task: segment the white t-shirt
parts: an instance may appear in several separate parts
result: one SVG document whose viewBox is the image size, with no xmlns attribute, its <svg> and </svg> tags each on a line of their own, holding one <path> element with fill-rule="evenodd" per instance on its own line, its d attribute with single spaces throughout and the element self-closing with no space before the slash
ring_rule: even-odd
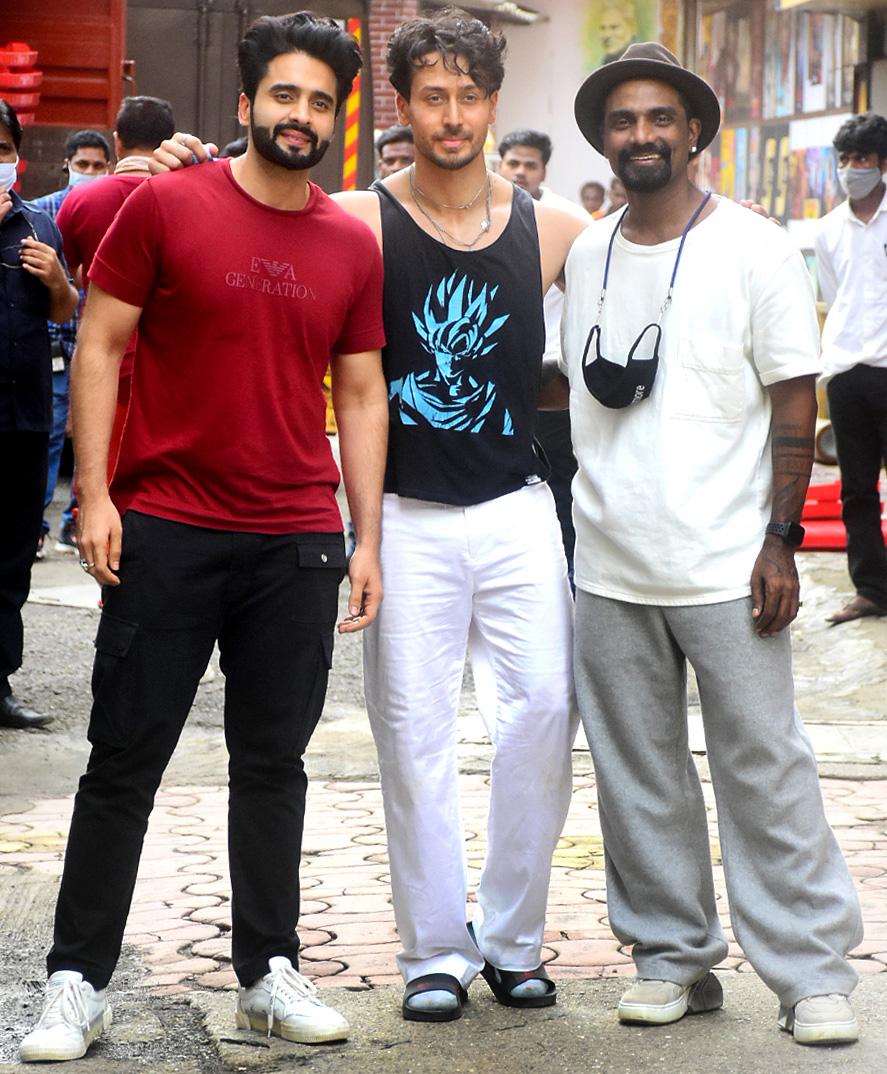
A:
<svg viewBox="0 0 887 1074">
<path fill-rule="evenodd" d="M 565 304 L 562 328 L 562 369 L 570 380 L 573 439 L 579 470 L 573 484 L 576 545 L 575 580 L 580 589 L 617 600 L 658 605 L 706 604 L 741 598 L 750 594 L 750 576 L 770 515 L 772 492 L 769 383 L 817 373 L 819 341 L 812 285 L 802 258 L 778 226 L 729 201 L 719 199 L 713 212 L 688 233 L 676 280 L 673 302 L 663 319 L 658 373 L 651 397 L 620 411 L 603 407 L 586 389 L 581 367 L 582 353 L 596 314 L 608 242 L 621 212 L 581 234 L 567 260 Z M 602 355 L 622 365 L 644 325 L 656 320 L 671 276 L 680 239 L 649 247 L 627 242 L 620 233 L 615 240 L 602 323 Z"/>
<path fill-rule="evenodd" d="M 561 322 L 563 303 L 563 291 L 556 285 L 552 285 L 545 294 L 543 301 L 546 334 L 544 359 L 560 359 L 560 350 Z M 552 206 L 569 213 L 589 225 L 595 222 L 592 216 L 581 206 L 552 191 L 548 187 L 540 186 L 540 204 Z"/>
<path fill-rule="evenodd" d="M 821 219 L 815 239 L 818 273 L 823 297 L 829 309 L 823 332 L 822 345 L 823 372 L 826 379 L 860 364 L 887 367 L 887 192 L 869 223 L 863 223 L 850 209 L 849 201 L 844 202 Z"/>
</svg>

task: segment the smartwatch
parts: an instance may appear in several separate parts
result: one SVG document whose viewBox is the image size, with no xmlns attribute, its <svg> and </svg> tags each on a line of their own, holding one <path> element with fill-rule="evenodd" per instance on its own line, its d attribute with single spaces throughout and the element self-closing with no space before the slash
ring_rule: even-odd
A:
<svg viewBox="0 0 887 1074">
<path fill-rule="evenodd" d="M 791 548 L 797 548 L 801 546 L 805 536 L 805 529 L 800 525 L 792 521 L 770 521 L 766 527 L 765 534 L 781 537 Z"/>
</svg>

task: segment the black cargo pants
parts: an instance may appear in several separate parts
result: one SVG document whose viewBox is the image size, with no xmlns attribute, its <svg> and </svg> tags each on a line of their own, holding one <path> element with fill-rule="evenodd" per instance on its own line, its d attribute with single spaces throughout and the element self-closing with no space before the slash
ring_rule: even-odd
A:
<svg viewBox="0 0 887 1074">
<path fill-rule="evenodd" d="M 208 530 L 129 511 L 124 518 L 120 587 L 104 587 L 92 682 L 93 702 L 89 730 L 92 753 L 77 792 L 55 920 L 54 943 L 47 960 L 48 970 L 77 969 L 97 990 L 106 986 L 119 956 L 144 836 L 158 784 L 173 752 L 217 639 L 225 678 L 224 726 L 229 756 L 229 852 L 232 893 L 233 966 L 240 982 L 247 985 L 267 972 L 268 957 L 286 955 L 298 966 L 299 866 L 307 782 L 301 758 L 322 711 L 332 653 L 338 589 L 346 566 L 342 533 L 259 534 Z"/>
</svg>

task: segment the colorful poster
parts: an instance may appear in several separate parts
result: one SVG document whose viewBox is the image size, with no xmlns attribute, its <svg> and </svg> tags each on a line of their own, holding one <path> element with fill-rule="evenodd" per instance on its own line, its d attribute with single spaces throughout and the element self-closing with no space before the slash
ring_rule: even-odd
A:
<svg viewBox="0 0 887 1074">
<path fill-rule="evenodd" d="M 722 128 L 720 144 L 720 171 L 717 189 L 719 193 L 732 199 L 735 197 L 735 155 L 736 131 L 730 128 Z"/>
<path fill-rule="evenodd" d="M 795 50 L 793 46 L 795 38 L 795 13 L 768 11 L 766 23 L 764 77 L 764 118 L 792 115 L 795 109 Z"/>
<path fill-rule="evenodd" d="M 761 132 L 761 190 L 759 201 L 769 214 L 783 221 L 787 219 L 789 206 L 791 163 L 789 129 L 787 124 L 779 126 L 769 126 Z"/>
<path fill-rule="evenodd" d="M 749 133 L 747 128 L 738 128 L 735 133 L 735 179 L 734 198 L 739 200 L 748 198 L 748 159 Z"/>
<path fill-rule="evenodd" d="M 632 42 L 659 40 L 674 53 L 678 51 L 678 35 L 679 12 L 673 0 L 587 0 L 583 31 L 585 66 L 590 71 L 605 63 L 618 59 Z"/>
</svg>

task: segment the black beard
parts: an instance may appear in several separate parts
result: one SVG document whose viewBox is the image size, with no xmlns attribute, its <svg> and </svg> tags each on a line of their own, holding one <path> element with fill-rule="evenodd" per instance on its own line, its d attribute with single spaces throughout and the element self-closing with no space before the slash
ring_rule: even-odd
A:
<svg viewBox="0 0 887 1074">
<path fill-rule="evenodd" d="M 257 126 L 251 112 L 250 119 L 250 132 L 252 142 L 259 154 L 271 163 L 289 170 L 300 171 L 311 169 L 322 160 L 329 146 L 329 141 L 320 142 L 315 132 L 309 128 L 292 121 L 276 125 L 270 135 L 266 128 Z M 308 152 L 300 153 L 293 150 L 288 150 L 279 145 L 276 140 L 286 130 L 295 130 L 310 139 L 312 147 Z"/>
<path fill-rule="evenodd" d="M 618 156 L 616 174 L 627 190 L 642 193 L 651 193 L 661 189 L 667 185 L 672 177 L 671 150 L 665 145 L 661 143 L 621 150 Z M 648 165 L 636 169 L 630 158 L 632 154 L 658 153 L 661 159 L 658 164 L 652 166 Z"/>
</svg>

